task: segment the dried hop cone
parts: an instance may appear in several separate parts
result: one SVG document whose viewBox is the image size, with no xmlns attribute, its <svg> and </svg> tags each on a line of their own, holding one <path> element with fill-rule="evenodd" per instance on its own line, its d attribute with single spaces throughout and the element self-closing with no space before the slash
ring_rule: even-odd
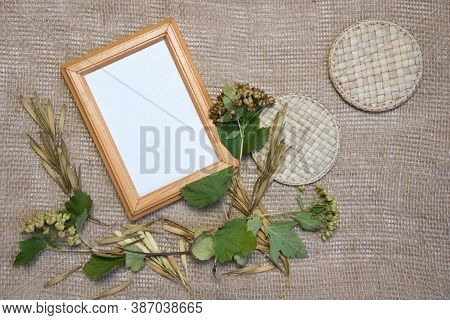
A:
<svg viewBox="0 0 450 320">
<path fill-rule="evenodd" d="M 320 185 L 316 183 L 315 187 L 318 194 L 323 200 L 327 204 L 326 209 L 324 216 L 324 226 L 321 232 L 321 239 L 326 240 L 332 236 L 334 232 L 337 227 L 339 219 L 339 212 L 336 201 L 333 196 L 329 193 Z"/>
<path fill-rule="evenodd" d="M 47 236 L 53 234 L 62 239 L 65 238 L 68 245 L 72 246 L 80 244 L 81 240 L 76 232 L 76 228 L 72 225 L 68 226 L 65 224 L 70 220 L 71 214 L 66 211 L 62 210 L 58 210 L 49 212 L 39 213 L 32 217 L 28 219 L 23 223 L 21 228 L 23 232 L 28 233 L 40 233 Z"/>
<path fill-rule="evenodd" d="M 245 113 L 254 111 L 274 104 L 275 100 L 274 97 L 270 96 L 260 89 L 252 86 L 251 88 L 249 84 L 237 83 L 230 85 L 226 85 L 211 108 L 209 112 L 210 117 L 216 125 L 229 122 L 236 121 Z"/>
</svg>

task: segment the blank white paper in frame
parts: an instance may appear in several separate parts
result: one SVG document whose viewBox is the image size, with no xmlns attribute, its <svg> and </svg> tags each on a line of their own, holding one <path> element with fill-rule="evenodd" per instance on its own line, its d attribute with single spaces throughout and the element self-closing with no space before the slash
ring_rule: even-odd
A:
<svg viewBox="0 0 450 320">
<path fill-rule="evenodd" d="M 152 45 L 104 67 L 87 74 L 85 78 L 133 183 L 140 197 L 176 181 L 212 164 L 219 162 L 216 155 L 165 41 L 160 41 Z"/>
</svg>

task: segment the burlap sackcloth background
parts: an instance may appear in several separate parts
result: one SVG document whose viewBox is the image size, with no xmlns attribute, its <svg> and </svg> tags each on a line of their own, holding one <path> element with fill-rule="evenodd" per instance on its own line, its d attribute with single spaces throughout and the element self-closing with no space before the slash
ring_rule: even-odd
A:
<svg viewBox="0 0 450 320">
<path fill-rule="evenodd" d="M 272 1 L 268 2 L 220 1 L 52 1 L 0 0 L 0 213 L 1 217 L 0 298 L 70 299 L 87 298 L 130 277 L 136 281 L 134 285 L 114 298 L 201 298 L 208 299 L 275 298 L 285 287 L 285 278 L 277 271 L 259 275 L 214 279 L 211 273 L 212 263 L 189 263 L 193 296 L 147 269 L 137 274 L 122 270 L 95 284 L 80 273 L 49 289 L 41 287 L 47 279 L 84 261 L 86 256 L 46 252 L 28 268 L 12 268 L 11 264 L 21 236 L 18 230 L 22 219 L 36 211 L 57 208 L 66 199 L 40 166 L 38 158 L 29 147 L 25 131 L 36 133 L 36 127 L 18 104 L 18 94 L 29 95 L 35 90 L 58 105 L 65 103 L 69 106 L 65 132 L 74 163 L 81 164 L 85 188 L 95 201 L 95 217 L 119 224 L 125 222 L 125 215 L 108 175 L 59 71 L 60 64 L 169 16 L 175 17 L 211 95 L 215 96 L 225 81 L 248 81 L 274 94 L 297 93 L 318 99 L 337 116 L 342 130 L 341 153 L 336 165 L 321 181 L 337 198 L 342 214 L 340 227 L 332 239 L 325 244 L 314 234 L 302 233 L 311 258 L 292 262 L 292 285 L 285 298 L 399 298 L 450 298 L 449 191 L 449 139 L 450 135 L 448 31 L 450 14 L 448 1 Z M 398 23 L 415 35 L 423 51 L 424 65 L 423 82 L 411 100 L 395 110 L 378 114 L 361 112 L 343 102 L 329 81 L 326 64 L 330 45 L 343 30 L 357 21 L 371 18 L 383 19 Z M 157 212 L 154 216 L 166 216 L 189 225 L 217 226 L 223 222 L 227 200 L 204 210 L 196 210 L 180 201 Z M 270 211 L 295 208 L 296 188 L 274 183 L 263 201 Z M 109 230 L 89 223 L 84 235 L 90 241 L 108 234 Z M 243 170 L 249 184 L 255 182 L 256 165 L 249 158 Z M 165 246 L 173 246 L 176 238 L 159 235 L 158 240 Z M 231 267 L 220 267 L 219 273 Z"/>
</svg>

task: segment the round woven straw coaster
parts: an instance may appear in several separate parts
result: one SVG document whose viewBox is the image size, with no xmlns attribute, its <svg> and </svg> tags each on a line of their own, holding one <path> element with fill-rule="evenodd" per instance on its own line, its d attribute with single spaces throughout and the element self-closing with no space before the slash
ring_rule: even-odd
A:
<svg viewBox="0 0 450 320">
<path fill-rule="evenodd" d="M 290 185 L 300 185 L 312 183 L 323 177 L 332 167 L 336 161 L 340 146 L 340 130 L 336 119 L 321 103 L 308 97 L 296 95 L 285 95 L 277 98 L 274 107 L 264 109 L 260 117 L 260 127 L 267 127 L 271 125 L 276 114 L 283 104 L 288 103 L 287 108 L 282 136 L 286 142 L 290 147 L 286 154 L 284 162 L 277 172 L 275 180 L 282 183 Z M 260 149 L 252 153 L 259 168 L 262 168 L 268 151 L 269 141 Z"/>
<path fill-rule="evenodd" d="M 334 86 L 343 99 L 354 107 L 367 111 L 376 112 L 392 109 L 400 105 L 410 98 L 416 90 L 422 77 L 423 68 L 422 63 L 422 52 L 416 40 L 411 33 L 398 25 L 390 22 L 375 20 L 377 21 L 365 21 L 352 26 L 343 32 L 336 40 L 332 46 L 329 58 L 329 71 L 331 80 Z"/>
</svg>

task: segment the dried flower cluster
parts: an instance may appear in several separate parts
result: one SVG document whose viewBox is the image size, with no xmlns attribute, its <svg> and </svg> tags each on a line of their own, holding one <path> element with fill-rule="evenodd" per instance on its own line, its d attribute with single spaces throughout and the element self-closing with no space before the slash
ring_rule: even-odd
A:
<svg viewBox="0 0 450 320">
<path fill-rule="evenodd" d="M 56 234 L 60 239 L 64 238 L 69 246 L 77 245 L 81 243 L 81 239 L 77 233 L 75 228 L 73 225 L 67 226 L 66 222 L 70 220 L 71 214 L 66 211 L 55 211 L 51 212 L 40 213 L 25 221 L 22 225 L 22 231 L 26 233 L 30 233 L 37 232 L 43 235 L 47 236 L 52 234 Z"/>
<path fill-rule="evenodd" d="M 321 231 L 321 239 L 325 240 L 331 237 L 337 227 L 338 222 L 339 218 L 339 213 L 336 202 L 333 196 L 329 193 L 320 185 L 316 183 L 315 188 L 318 194 L 324 201 L 326 205 L 324 214 L 322 214 L 322 218 L 323 228 Z"/>
<path fill-rule="evenodd" d="M 238 120 L 245 112 L 252 112 L 274 104 L 275 102 L 274 97 L 270 96 L 260 89 L 255 87 L 250 87 L 250 84 L 235 83 L 231 85 L 225 86 L 212 107 L 211 107 L 209 115 L 213 122 L 217 125 Z"/>
</svg>

